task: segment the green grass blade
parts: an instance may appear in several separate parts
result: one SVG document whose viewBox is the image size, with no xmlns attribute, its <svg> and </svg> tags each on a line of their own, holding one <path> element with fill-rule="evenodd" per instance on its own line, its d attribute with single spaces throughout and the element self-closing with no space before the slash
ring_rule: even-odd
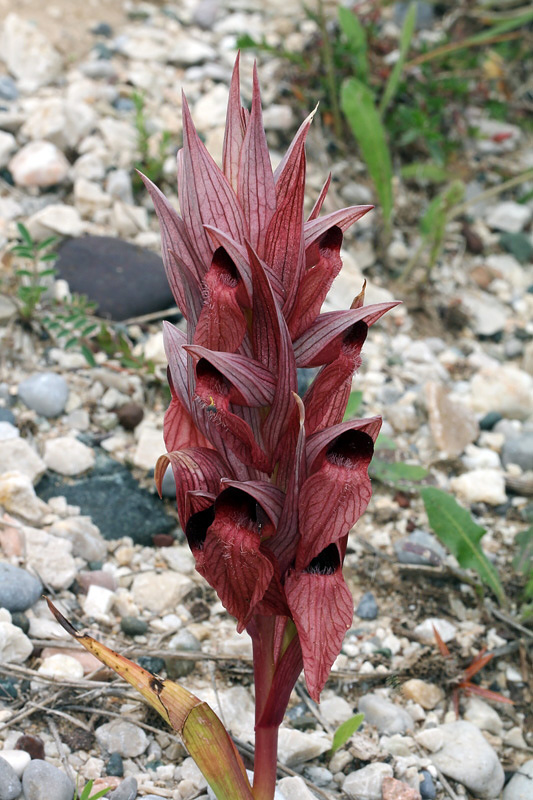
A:
<svg viewBox="0 0 533 800">
<path fill-rule="evenodd" d="M 356 75 L 365 83 L 368 81 L 369 69 L 367 54 L 367 37 L 364 29 L 356 15 L 347 8 L 339 5 L 338 14 L 339 24 L 342 31 L 347 40 L 356 61 L 355 70 Z"/>
<path fill-rule="evenodd" d="M 479 576 L 483 583 L 491 589 L 500 603 L 504 603 L 505 597 L 497 572 L 485 555 L 480 544 L 480 540 L 486 532 L 484 528 L 476 524 L 468 511 L 458 504 L 452 496 L 445 492 L 436 488 L 429 487 L 421 489 L 421 494 L 426 510 L 430 526 L 438 537 L 448 548 L 457 559 L 461 567 L 473 569 Z"/>
<path fill-rule="evenodd" d="M 386 137 L 386 132 L 374 103 L 373 95 L 369 88 L 355 78 L 351 78 L 343 83 L 341 91 L 341 106 L 359 146 L 360 150 L 376 189 L 387 229 L 389 228 L 393 207 L 392 169 L 391 157 Z"/>
<path fill-rule="evenodd" d="M 352 735 L 358 730 L 364 719 L 364 713 L 358 713 L 341 724 L 337 729 L 334 734 L 332 745 L 330 753 L 332 755 L 349 740 Z"/>
<path fill-rule="evenodd" d="M 401 76 L 407 55 L 415 29 L 416 19 L 416 9 L 417 5 L 415 2 L 411 2 L 407 11 L 401 33 L 400 40 L 400 53 L 391 73 L 380 102 L 379 112 L 382 117 L 396 93 L 400 82 Z"/>
<path fill-rule="evenodd" d="M 346 421 L 355 418 L 358 412 L 361 405 L 363 396 L 361 391 L 355 391 L 350 393 L 346 409 L 343 417 L 343 421 Z"/>
</svg>

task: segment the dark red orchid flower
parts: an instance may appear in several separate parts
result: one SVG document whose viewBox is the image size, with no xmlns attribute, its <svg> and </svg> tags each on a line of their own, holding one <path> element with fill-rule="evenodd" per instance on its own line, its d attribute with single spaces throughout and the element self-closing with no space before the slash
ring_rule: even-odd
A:
<svg viewBox="0 0 533 800">
<path fill-rule="evenodd" d="M 313 113 L 304 121 L 278 168 L 273 173 L 263 127 L 259 87 L 255 69 L 251 112 L 241 108 L 238 58 L 231 84 L 223 152 L 223 169 L 216 165 L 195 131 L 187 103 L 183 101 L 183 147 L 178 156 L 179 215 L 150 180 L 143 178 L 154 203 L 162 230 L 163 260 L 173 295 L 188 325 L 186 334 L 166 322 L 164 335 L 172 400 L 165 416 L 164 434 L 168 452 L 158 463 L 156 479 L 160 485 L 166 466 L 173 465 L 179 516 L 199 572 L 216 591 L 223 605 L 252 636 L 255 650 L 270 666 L 258 668 L 258 727 L 279 725 L 290 691 L 303 665 L 309 693 L 317 701 L 352 619 L 352 598 L 341 573 L 348 533 L 364 511 L 372 493 L 367 471 L 381 423 L 379 418 L 342 422 L 354 374 L 361 362 L 361 352 L 369 327 L 396 303 L 364 306 L 361 294 L 348 310 L 319 314 L 326 294 L 342 266 L 340 254 L 344 231 L 373 207 L 355 206 L 319 217 L 329 184 L 328 179 L 308 219 L 304 220 L 305 142 Z M 297 396 L 297 367 L 321 367 L 302 400 Z"/>
</svg>

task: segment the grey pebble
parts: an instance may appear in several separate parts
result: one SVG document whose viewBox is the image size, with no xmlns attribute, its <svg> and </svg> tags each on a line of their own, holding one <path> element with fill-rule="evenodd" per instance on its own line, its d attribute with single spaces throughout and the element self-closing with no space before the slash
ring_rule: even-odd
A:
<svg viewBox="0 0 533 800">
<path fill-rule="evenodd" d="M 130 776 L 125 779 L 115 790 L 108 795 L 109 800 L 135 800 L 137 793 L 137 782 L 135 778 Z"/>
<path fill-rule="evenodd" d="M 0 756 L 0 800 L 14 800 L 19 797 L 22 790 L 22 787 L 19 779 L 15 771 L 9 763 Z"/>
<path fill-rule="evenodd" d="M 41 582 L 35 577 L 23 569 L 2 561 L 0 564 L 0 607 L 5 608 L 11 612 L 19 612 L 27 610 L 37 602 L 43 590 Z"/>
<path fill-rule="evenodd" d="M 0 98 L 7 100 L 14 100 L 18 98 L 19 94 L 17 87 L 14 81 L 11 77 L 7 76 L 0 76 Z"/>
<path fill-rule="evenodd" d="M 394 548 L 397 559 L 400 563 L 423 565 L 439 565 L 446 557 L 446 551 L 433 535 L 423 530 L 416 530 L 404 538 L 394 543 Z"/>
<path fill-rule="evenodd" d="M 16 417 L 10 409 L 4 407 L 0 407 L 0 422 L 7 422 L 16 427 L 17 425 L 16 421 Z"/>
<path fill-rule="evenodd" d="M 533 431 L 523 431 L 520 436 L 507 438 L 503 444 L 502 453 L 502 461 L 505 467 L 512 463 L 521 467 L 524 471 L 533 470 Z"/>
<path fill-rule="evenodd" d="M 358 710 L 365 714 L 365 723 L 375 726 L 380 734 L 394 735 L 395 734 L 402 734 L 409 730 L 413 730 L 413 720 L 409 713 L 402 707 L 381 696 L 374 693 L 370 693 L 361 697 L 358 704 Z"/>
<path fill-rule="evenodd" d="M 427 770 L 422 770 L 421 774 L 423 778 L 419 785 L 419 790 L 422 800 L 435 800 L 436 796 L 436 788 L 431 775 Z"/>
<path fill-rule="evenodd" d="M 373 620 L 378 616 L 378 605 L 372 592 L 368 591 L 361 598 L 355 612 L 360 619 Z"/>
<path fill-rule="evenodd" d="M 72 800 L 75 788 L 73 781 L 58 768 L 42 760 L 34 759 L 28 765 L 24 771 L 22 781 L 22 786 L 25 800 L 67 800 Z"/>
<path fill-rule="evenodd" d="M 57 417 L 63 412 L 69 393 L 68 383 L 59 374 L 46 373 L 36 373 L 20 383 L 18 389 L 19 398 L 29 408 L 34 410 L 40 415 L 47 417 Z"/>
</svg>

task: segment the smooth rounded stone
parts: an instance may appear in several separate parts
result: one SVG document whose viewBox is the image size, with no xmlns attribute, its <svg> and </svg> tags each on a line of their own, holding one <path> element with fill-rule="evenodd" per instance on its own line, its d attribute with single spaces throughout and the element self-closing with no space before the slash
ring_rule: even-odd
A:
<svg viewBox="0 0 533 800">
<path fill-rule="evenodd" d="M 106 774 L 109 776 L 123 777 L 124 771 L 124 767 L 122 758 L 119 753 L 116 752 L 111 754 L 106 764 Z"/>
<path fill-rule="evenodd" d="M 0 800 L 14 800 L 19 797 L 22 790 L 22 786 L 17 774 L 9 762 L 2 757 L 2 751 L 0 751 Z"/>
<path fill-rule="evenodd" d="M 134 206 L 134 201 L 131 177 L 129 172 L 124 169 L 111 170 L 107 177 L 105 187 L 108 194 L 112 197 L 117 199 L 130 206 Z"/>
<path fill-rule="evenodd" d="M 469 390 L 471 407 L 480 414 L 485 414 L 490 411 L 499 413 L 504 417 L 510 419 L 524 420 L 533 414 L 533 376 L 515 367 L 507 365 L 499 365 L 495 367 L 484 367 L 477 372 L 470 382 Z"/>
<path fill-rule="evenodd" d="M 158 497 L 141 487 L 126 467 L 106 457 L 98 461 L 90 474 L 66 481 L 57 475 L 48 472 L 37 486 L 37 491 L 40 497 L 48 501 L 51 497 L 64 496 L 69 505 L 79 506 L 83 516 L 89 516 L 97 527 L 104 539 L 111 540 L 130 536 L 136 544 L 151 545 L 153 535 L 159 533 L 167 533 L 175 529 L 177 521 L 167 513 Z"/>
<path fill-rule="evenodd" d="M 77 572 L 76 564 L 72 554 L 72 546 L 71 542 L 35 528 L 25 527 L 26 563 L 31 568 L 42 578 L 43 582 L 55 589 L 66 589 L 72 584 Z"/>
<path fill-rule="evenodd" d="M 11 410 L 0 405 L 0 421 L 5 422 L 12 425 L 12 426 L 16 426 L 17 422 L 15 416 Z"/>
<path fill-rule="evenodd" d="M 503 796 L 502 800 L 530 800 L 533 795 L 533 759 L 530 759 L 519 767 L 503 791 Z"/>
<path fill-rule="evenodd" d="M 452 640 L 456 636 L 457 629 L 453 624 L 442 618 L 428 618 L 416 626 L 413 632 L 423 644 L 436 644 L 434 628 L 437 630 L 442 640 L 446 643 Z"/>
<path fill-rule="evenodd" d="M 320 712 L 323 718 L 331 725 L 336 728 L 342 723 L 351 718 L 354 714 L 352 705 L 343 698 L 337 695 L 321 699 L 320 708 Z"/>
<path fill-rule="evenodd" d="M 505 478 L 502 471 L 494 469 L 476 469 L 453 478 L 450 482 L 450 487 L 452 492 L 456 493 L 462 501 L 469 505 L 482 502 L 494 506 L 501 505 L 506 502 L 507 498 L 505 487 Z"/>
<path fill-rule="evenodd" d="M 468 314 L 471 328 L 477 336 L 482 337 L 489 338 L 501 333 L 505 328 L 509 316 L 508 307 L 495 297 L 479 290 L 468 290 L 463 292 L 461 299 L 461 308 Z"/>
<path fill-rule="evenodd" d="M 430 773 L 426 770 L 422 770 L 420 774 L 421 774 L 422 778 L 419 785 L 419 790 L 422 800 L 435 800 L 437 792 L 433 779 Z"/>
<path fill-rule="evenodd" d="M 0 751 L 0 758 L 8 763 L 18 778 L 21 778 L 25 769 L 31 760 L 30 754 L 22 750 L 10 749 L 4 749 Z"/>
<path fill-rule="evenodd" d="M 411 679 L 402 684 L 402 692 L 407 698 L 420 705 L 427 710 L 431 710 L 444 698 L 444 694 L 441 688 L 435 684 L 426 682 L 419 679 Z"/>
<path fill-rule="evenodd" d="M 37 26 L 13 13 L 9 13 L 5 19 L 0 37 L 0 52 L 9 72 L 29 91 L 33 91 L 52 82 L 60 75 L 63 65 L 61 56 Z"/>
<path fill-rule="evenodd" d="M 193 580 L 178 573 L 169 571 L 161 573 L 153 571 L 146 571 L 135 576 L 131 589 L 133 599 L 139 608 L 147 610 L 155 614 L 160 614 L 166 610 L 172 610 L 188 593 L 194 586 Z"/>
<path fill-rule="evenodd" d="M 533 213 L 527 204 L 523 204 L 512 201 L 503 201 L 492 207 L 486 218 L 486 222 L 490 229 L 512 233 L 517 233 L 523 230 L 531 220 Z"/>
<path fill-rule="evenodd" d="M 113 720 L 112 722 L 106 723 L 95 730 L 95 735 L 97 740 L 101 747 L 111 753 L 118 753 L 121 757 L 132 758 L 139 756 L 146 751 L 149 741 L 144 731 L 139 727 L 133 723 L 121 720 Z"/>
<path fill-rule="evenodd" d="M 92 468 L 95 462 L 95 455 L 93 449 L 84 444 L 77 439 L 71 436 L 66 436 L 53 439 L 48 439 L 45 444 L 44 453 L 44 460 L 48 468 L 62 475 L 69 476 L 76 476 Z"/>
<path fill-rule="evenodd" d="M 394 547 L 397 559 L 400 563 L 430 565 L 437 566 L 446 558 L 447 553 L 438 540 L 431 534 L 421 529 L 417 529 L 405 537 L 395 542 Z"/>
<path fill-rule="evenodd" d="M 75 788 L 73 781 L 59 769 L 46 761 L 38 760 L 32 760 L 25 770 L 22 779 L 22 784 L 25 800 L 50 800 L 52 797 L 55 800 L 72 800 L 74 794 Z"/>
<path fill-rule="evenodd" d="M 315 796 L 307 786 L 302 778 L 298 776 L 291 777 L 286 777 L 280 780 L 277 785 L 275 797 L 281 796 L 284 800 L 315 800 Z"/>
<path fill-rule="evenodd" d="M 512 255 L 522 264 L 527 264 L 533 260 L 533 244 L 527 234 L 523 233 L 513 233 L 503 232 L 499 239 L 499 243 L 502 248 Z"/>
<path fill-rule="evenodd" d="M 3 621 L 0 624 L 0 661 L 21 664 L 30 656 L 33 650 L 33 646 L 27 636 L 16 626 L 9 622 Z"/>
<path fill-rule="evenodd" d="M 45 760 L 45 755 L 44 742 L 40 737 L 28 734 L 24 734 L 18 738 L 15 744 L 15 749 L 26 753 L 30 755 L 31 760 Z"/>
<path fill-rule="evenodd" d="M 315 786 L 322 787 L 327 787 L 333 782 L 333 774 L 330 769 L 320 766 L 309 766 L 304 769 L 304 774 Z"/>
<path fill-rule="evenodd" d="M 0 441 L 0 474 L 6 472 L 16 472 L 21 473 L 30 480 L 32 484 L 39 480 L 46 470 L 46 465 L 37 453 L 25 439 L 18 437 L 17 438 Z"/>
<path fill-rule="evenodd" d="M 8 440 L 20 438 L 20 432 L 17 427 L 8 422 L 0 420 L 0 441 L 4 441 Z"/>
<path fill-rule="evenodd" d="M 476 797 L 482 800 L 496 800 L 500 795 L 504 782 L 504 771 L 494 750 L 477 727 L 468 721 L 457 721 L 430 729 L 426 729 L 415 735 L 416 741 L 431 752 L 431 761 L 445 776 L 462 784 Z"/>
<path fill-rule="evenodd" d="M 61 151 L 51 142 L 37 140 L 29 143 L 22 147 L 11 159 L 8 166 L 10 172 L 16 185 L 24 187 L 39 187 L 44 188 L 62 183 L 67 177 L 71 166 Z"/>
<path fill-rule="evenodd" d="M 376 727 L 379 733 L 390 735 L 398 733 L 402 734 L 409 730 L 413 730 L 413 722 L 412 718 L 408 712 L 400 706 L 381 696 L 375 693 L 371 693 L 360 697 L 358 704 L 358 710 L 365 714 L 365 722 Z"/>
<path fill-rule="evenodd" d="M 59 654 L 55 654 L 44 659 L 38 670 L 39 674 L 59 680 L 70 680 L 74 681 L 83 678 L 83 667 L 80 662 L 75 659 L 71 656 Z"/>
<path fill-rule="evenodd" d="M 135 778 L 131 776 L 129 776 L 113 791 L 107 796 L 110 800 L 134 800 L 137 796 L 137 782 Z"/>
<path fill-rule="evenodd" d="M 145 669 L 154 674 L 160 674 L 165 668 L 165 660 L 162 658 L 150 656 L 142 656 L 137 659 L 139 666 Z"/>
<path fill-rule="evenodd" d="M 127 635 L 131 636 L 144 635 L 148 630 L 148 623 L 144 620 L 130 616 L 126 616 L 121 618 L 120 626 L 122 631 Z"/>
<path fill-rule="evenodd" d="M 13 152 L 17 149 L 17 145 L 15 137 L 10 133 L 4 131 L 0 131 L 0 168 L 5 167 L 8 163 Z"/>
<path fill-rule="evenodd" d="M 378 606 L 375 598 L 372 592 L 368 591 L 362 596 L 355 611 L 355 613 L 360 619 L 373 620 L 377 618 L 378 614 Z"/>
<path fill-rule="evenodd" d="M 420 800 L 420 794 L 418 790 L 401 781 L 391 777 L 384 777 L 382 784 L 382 800 Z"/>
<path fill-rule="evenodd" d="M 330 749 L 331 744 L 328 736 L 321 732 L 304 732 L 287 728 L 280 728 L 279 735 L 279 760 L 285 765 L 291 767 L 317 758 L 323 753 Z"/>
<path fill-rule="evenodd" d="M 505 440 L 502 450 L 502 462 L 506 467 L 510 464 L 515 464 L 521 467 L 525 471 L 533 470 L 533 431 L 524 431 L 520 437 L 510 437 Z"/>
<path fill-rule="evenodd" d="M 35 374 L 24 380 L 18 385 L 18 395 L 20 400 L 29 408 L 46 417 L 57 417 L 63 412 L 69 395 L 69 386 L 63 377 L 57 374 L 44 372 Z"/>
<path fill-rule="evenodd" d="M 459 456 L 467 445 L 475 441 L 479 434 L 479 425 L 473 412 L 462 403 L 452 399 L 444 385 L 434 382 L 428 382 L 425 387 L 425 394 L 431 433 L 436 444 L 440 451 L 451 457 Z"/>
<path fill-rule="evenodd" d="M 368 765 L 347 775 L 342 785 L 342 789 L 348 796 L 354 800 L 382 800 L 382 787 L 384 778 L 393 777 L 393 769 L 389 764 L 379 763 L 376 762 Z"/>
<path fill-rule="evenodd" d="M 15 81 L 11 77 L 3 74 L 0 78 L 0 98 L 10 101 L 11 100 L 15 100 L 18 98 L 19 94 Z"/>
<path fill-rule="evenodd" d="M 127 403 L 118 408 L 116 412 L 120 425 L 126 430 L 134 430 L 141 422 L 144 416 L 144 410 L 140 404 L 131 402 L 132 403 Z"/>
<path fill-rule="evenodd" d="M 502 720 L 494 708 L 480 698 L 476 697 L 469 697 L 466 702 L 464 713 L 464 719 L 472 723 L 481 730 L 486 730 L 497 736 L 501 736 L 503 732 L 503 724 Z"/>
<path fill-rule="evenodd" d="M 40 580 L 23 569 L 5 562 L 0 562 L 0 607 L 6 608 L 12 612 L 24 611 L 30 608 L 39 598 L 43 590 Z"/>
<path fill-rule="evenodd" d="M 86 295 L 97 304 L 99 316 L 116 320 L 122 320 L 165 309 L 173 305 L 174 300 L 168 285 L 161 258 L 152 252 L 112 237 L 87 236 L 64 242 L 58 249 L 59 257 L 55 265 L 60 278 L 67 280 L 71 291 Z"/>
</svg>

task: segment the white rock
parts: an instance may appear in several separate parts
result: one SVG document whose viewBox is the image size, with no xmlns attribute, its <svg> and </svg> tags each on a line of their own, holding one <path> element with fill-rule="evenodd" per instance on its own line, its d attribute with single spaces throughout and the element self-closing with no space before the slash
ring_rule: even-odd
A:
<svg viewBox="0 0 533 800">
<path fill-rule="evenodd" d="M 521 232 L 530 221 L 533 215 L 533 211 L 526 205 L 510 201 L 504 201 L 490 209 L 486 221 L 489 227 L 493 229 L 513 233 Z"/>
<path fill-rule="evenodd" d="M 66 236 L 79 237 L 83 231 L 83 223 L 77 210 L 72 206 L 64 204 L 51 204 L 37 212 L 28 219 L 26 225 L 28 230 L 33 238 L 38 241 L 48 237 L 51 233 Z"/>
<path fill-rule="evenodd" d="M 430 732 L 434 737 L 432 761 L 446 776 L 461 783 L 475 796 L 481 800 L 496 800 L 500 795 L 504 781 L 504 773 L 497 755 L 478 728 L 470 722 L 458 721 L 442 725 Z M 425 746 L 421 736 L 416 736 L 417 741 Z M 440 742 L 436 741 L 440 734 Z"/>
<path fill-rule="evenodd" d="M 346 777 L 342 785 L 342 790 L 351 798 L 355 800 L 381 800 L 382 796 L 382 785 L 384 777 L 393 777 L 393 769 L 389 764 L 377 763 L 373 763 L 351 773 Z"/>
<path fill-rule="evenodd" d="M 174 37 L 171 49 L 168 55 L 168 61 L 179 66 L 187 67 L 207 61 L 217 61 L 217 56 L 216 51 L 208 44 L 193 38 L 189 35 L 178 38 Z"/>
<path fill-rule="evenodd" d="M 330 725 L 337 727 L 343 722 L 355 715 L 352 706 L 343 698 L 336 695 L 320 700 L 320 714 Z"/>
<path fill-rule="evenodd" d="M 55 678 L 59 680 L 78 680 L 83 678 L 83 666 L 79 661 L 71 656 L 60 654 L 54 654 L 44 659 L 42 663 L 38 669 L 38 673 L 45 676 Z"/>
<path fill-rule="evenodd" d="M 128 205 L 133 205 L 134 202 L 131 177 L 128 171 L 124 169 L 117 169 L 111 171 L 106 178 L 105 189 L 108 194 L 112 197 L 119 200 Z"/>
<path fill-rule="evenodd" d="M 504 330 L 509 316 L 508 308 L 502 304 L 499 300 L 485 292 L 470 290 L 466 290 L 462 292 L 461 301 L 466 311 L 471 317 L 472 326 L 475 333 L 480 336 L 491 336 Z"/>
<path fill-rule="evenodd" d="M 275 104 L 275 103 L 268 106 L 263 112 L 263 123 L 265 130 L 281 130 L 283 131 L 292 130 L 294 126 L 294 115 L 292 109 L 289 105 Z"/>
<path fill-rule="evenodd" d="M 435 644 L 435 637 L 433 627 L 437 630 L 440 636 L 445 643 L 449 642 L 455 637 L 457 630 L 453 624 L 442 618 L 428 618 L 414 628 L 414 633 L 423 644 Z"/>
<path fill-rule="evenodd" d="M 115 167 L 122 168 L 127 168 L 131 166 L 131 162 L 138 146 L 138 134 L 136 130 L 130 123 L 109 117 L 105 117 L 99 121 L 98 127 L 110 152 L 110 157 Z"/>
<path fill-rule="evenodd" d="M 501 470 L 489 469 L 477 469 L 470 472 L 465 473 L 452 479 L 450 483 L 450 487 L 453 492 L 457 493 L 461 500 L 467 504 L 482 502 L 492 505 L 500 505 L 506 502 L 505 481 L 504 475 Z"/>
<path fill-rule="evenodd" d="M 0 505 L 7 511 L 29 522 L 39 523 L 48 510 L 47 505 L 36 496 L 31 479 L 27 476 L 17 471 L 1 473 L 0 478 Z M 8 440 L 8 442 L 15 442 L 19 440 Z"/>
<path fill-rule="evenodd" d="M 22 135 L 29 139 L 44 139 L 51 142 L 63 151 L 67 149 L 75 149 L 82 138 L 88 135 L 94 127 L 96 122 L 96 113 L 88 104 L 81 102 L 70 102 L 58 97 L 51 97 L 37 102 L 27 118 L 22 128 Z"/>
<path fill-rule="evenodd" d="M 153 427 L 147 423 L 137 428 L 138 442 L 133 458 L 133 463 L 138 467 L 146 470 L 153 469 L 160 455 L 166 452 L 162 431 Z"/>
<path fill-rule="evenodd" d="M 111 217 L 111 223 L 115 228 L 119 235 L 126 238 L 135 236 L 135 235 L 148 229 L 148 216 L 146 208 L 128 204 L 118 200 L 113 203 Z"/>
<path fill-rule="evenodd" d="M 194 106 L 192 113 L 195 124 L 199 130 L 204 131 L 224 124 L 226 115 L 226 111 L 228 100 L 228 90 L 226 86 L 221 83 L 217 83 L 213 88 L 202 94 Z"/>
<path fill-rule="evenodd" d="M 104 587 L 92 584 L 89 588 L 89 590 L 83 604 L 84 611 L 86 615 L 91 616 L 97 619 L 108 614 L 112 606 L 114 598 L 114 592 Z"/>
<path fill-rule="evenodd" d="M 468 697 L 464 713 L 464 719 L 472 723 L 481 730 L 486 730 L 497 736 L 501 736 L 503 729 L 503 723 L 500 717 L 494 708 L 480 698 L 476 697 Z"/>
<path fill-rule="evenodd" d="M 67 178 L 70 167 L 69 163 L 63 154 L 53 143 L 42 140 L 30 142 L 19 150 L 10 161 L 8 166 L 16 185 L 28 187 L 46 187 L 61 183 Z"/>
<path fill-rule="evenodd" d="M 176 606 L 194 586 L 193 580 L 185 576 L 171 571 L 160 573 L 149 571 L 138 574 L 134 579 L 131 590 L 134 602 L 142 609 L 146 609 L 156 614 L 160 614 L 167 610 L 173 610 Z"/>
<path fill-rule="evenodd" d="M 91 518 L 87 516 L 75 516 L 59 520 L 52 525 L 49 529 L 49 533 L 54 536 L 67 539 L 72 543 L 72 551 L 74 556 L 78 556 L 87 561 L 102 561 L 106 559 L 107 555 L 107 546 L 97 526 L 93 524 Z"/>
<path fill-rule="evenodd" d="M 152 361 L 157 364 L 165 365 L 167 362 L 164 345 L 162 330 L 150 335 L 141 345 L 143 354 L 146 359 Z"/>
<path fill-rule="evenodd" d="M 71 553 L 72 545 L 70 541 L 52 535 L 43 531 L 28 527 L 23 527 L 26 549 L 26 565 L 42 579 L 43 583 L 50 585 L 54 589 L 68 588 L 72 583 L 76 575 L 76 565 Z"/>
<path fill-rule="evenodd" d="M 98 183 L 81 178 L 76 178 L 74 185 L 74 200 L 77 208 L 82 216 L 91 218 L 96 211 L 107 208 L 111 205 L 111 198 L 106 194 Z"/>
<path fill-rule="evenodd" d="M 526 750 L 528 746 L 525 741 L 521 728 L 518 726 L 514 726 L 505 733 L 503 737 L 504 744 L 513 747 L 517 749 L 521 749 Z"/>
<path fill-rule="evenodd" d="M 15 426 L 10 423 L 6 421 L 0 421 L 0 441 L 3 441 L 17 439 L 20 437 L 20 431 Z"/>
<path fill-rule="evenodd" d="M 110 753 L 117 752 L 123 757 L 132 758 L 136 757 L 144 753 L 148 746 L 149 742 L 148 738 L 142 729 L 133 723 L 118 719 L 102 725 L 95 730 L 95 736 L 100 745 Z"/>
<path fill-rule="evenodd" d="M 0 622 L 0 662 L 22 663 L 29 657 L 33 650 L 33 645 L 27 636 L 23 633 L 21 629 L 9 622 Z"/>
<path fill-rule="evenodd" d="M 73 476 L 81 474 L 94 466 L 95 460 L 95 455 L 93 449 L 71 436 L 66 436 L 47 440 L 45 444 L 44 456 L 44 460 L 48 468 L 62 475 L 69 476 Z"/>
<path fill-rule="evenodd" d="M 331 745 L 330 737 L 322 732 L 314 732 L 310 733 L 282 727 L 279 731 L 279 759 L 284 765 L 292 767 L 313 759 L 330 749 Z"/>
<path fill-rule="evenodd" d="M 294 776 L 292 777 L 286 777 L 280 780 L 277 785 L 277 794 L 281 794 L 281 797 L 285 800 L 316 800 L 316 796 L 309 789 L 302 778 L 298 776 Z"/>
<path fill-rule="evenodd" d="M 17 311 L 17 307 L 15 303 L 6 295 L 0 294 L 0 326 L 6 324 L 16 315 Z"/>
<path fill-rule="evenodd" d="M 46 470 L 46 465 L 44 462 L 26 440 L 21 438 L 0 441 L 0 475 L 4 472 L 17 471 L 28 477 L 34 484 L 40 479 Z"/>
<path fill-rule="evenodd" d="M 0 168 L 7 166 L 11 156 L 17 147 L 16 140 L 14 136 L 10 133 L 5 131 L 0 131 Z"/>
<path fill-rule="evenodd" d="M 506 418 L 523 420 L 528 418 L 533 412 L 533 377 L 516 367 L 505 365 L 494 366 L 484 367 L 476 373 L 470 383 L 470 405 L 477 413 L 484 414 L 490 411 L 496 411 Z"/>
<path fill-rule="evenodd" d="M 486 469 L 501 469 L 501 462 L 499 454 L 494 450 L 487 447 L 479 447 L 473 444 L 468 444 L 463 455 L 462 460 L 468 470 L 474 470 L 479 468 Z"/>
<path fill-rule="evenodd" d="M 62 58 L 37 27 L 14 13 L 9 13 L 5 20 L 0 38 L 0 50 L 1 56 L 11 74 L 18 79 L 25 90 L 32 91 L 53 81 L 60 75 L 62 68 Z"/>
<path fill-rule="evenodd" d="M 392 734 L 403 733 L 413 728 L 413 721 L 410 715 L 403 707 L 375 693 L 370 693 L 360 698 L 358 704 L 358 710 L 365 714 L 365 721 L 370 725 L 375 726 L 380 733 Z"/>
<path fill-rule="evenodd" d="M 105 148 L 102 153 L 94 152 L 89 152 L 82 155 L 74 162 L 71 172 L 73 179 L 84 178 L 91 181 L 102 181 L 105 176 L 105 162 L 104 164 Z"/>
<path fill-rule="evenodd" d="M 533 795 L 533 759 L 530 759 L 519 767 L 505 788 L 503 794 L 503 800 L 530 800 Z"/>
<path fill-rule="evenodd" d="M 23 750 L 4 749 L 0 751 L 0 757 L 7 761 L 15 772 L 19 778 L 21 778 L 24 770 L 31 760 L 30 754 Z"/>
</svg>

